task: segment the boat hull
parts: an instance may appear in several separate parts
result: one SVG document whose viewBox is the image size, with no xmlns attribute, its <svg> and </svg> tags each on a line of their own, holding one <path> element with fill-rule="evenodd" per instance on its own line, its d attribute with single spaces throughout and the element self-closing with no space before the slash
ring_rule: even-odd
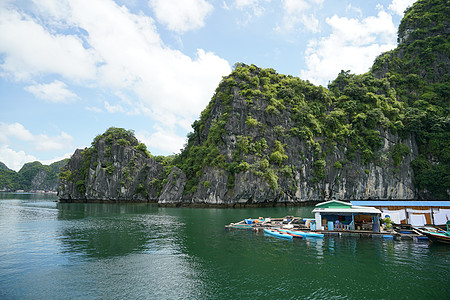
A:
<svg viewBox="0 0 450 300">
<path fill-rule="evenodd" d="M 293 239 L 293 236 L 286 233 L 280 232 L 275 230 L 265 229 L 264 230 L 264 231 L 266 234 L 281 238 L 288 239 Z"/>
<path fill-rule="evenodd" d="M 290 234 L 298 235 L 304 237 L 310 237 L 319 238 L 323 238 L 324 236 L 323 234 L 311 232 L 298 231 L 286 230 L 282 230 Z"/>
<path fill-rule="evenodd" d="M 422 233 L 426 235 L 429 239 L 431 241 L 435 243 L 440 243 L 449 244 L 450 246 L 450 236 L 447 235 L 443 233 L 436 233 L 432 232 L 422 231 Z"/>
</svg>

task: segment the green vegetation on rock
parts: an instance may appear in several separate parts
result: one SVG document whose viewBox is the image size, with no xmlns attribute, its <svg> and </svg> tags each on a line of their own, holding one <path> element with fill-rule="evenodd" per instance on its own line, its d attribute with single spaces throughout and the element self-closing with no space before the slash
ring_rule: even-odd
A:
<svg viewBox="0 0 450 300">
<path fill-rule="evenodd" d="M 163 172 L 163 168 L 167 169 L 172 158 L 154 158 L 147 149 L 146 145 L 138 141 L 133 132 L 122 128 L 111 127 L 106 132 L 95 137 L 90 147 L 83 150 L 77 150 L 59 177 L 61 197 L 69 199 L 102 199 L 109 198 L 117 200 L 132 198 L 141 201 L 146 201 L 157 198 L 161 191 L 164 178 L 168 171 Z"/>
<path fill-rule="evenodd" d="M 170 174 L 175 178 L 186 178 L 177 188 L 183 199 L 210 199 L 212 195 L 223 201 L 238 201 L 255 197 L 274 202 L 280 199 L 297 199 L 302 196 L 326 199 L 340 192 L 347 197 L 367 196 L 370 191 L 387 190 L 384 197 L 389 198 L 398 183 L 405 188 L 398 195 L 430 199 L 448 199 L 450 187 L 450 79 L 449 2 L 441 0 L 420 0 L 407 10 L 399 28 L 399 44 L 396 49 L 379 55 L 368 73 L 356 75 L 344 70 L 325 88 L 293 76 L 278 74 L 274 69 L 236 63 L 231 74 L 223 78 L 210 102 L 192 126 L 193 132 L 188 134 L 187 143 L 180 154 L 172 157 L 152 157 L 143 143 L 138 142 L 132 131 L 112 127 L 94 139 L 92 147 L 82 151 L 78 157 L 81 161 L 78 169 L 61 173 L 60 178 L 75 184 L 80 192 L 90 190 L 87 179 L 94 169 L 103 169 L 107 176 L 120 177 L 121 187 L 135 186 L 137 193 L 146 197 L 150 190 L 157 189 L 159 195 Z M 117 147 L 129 147 L 139 152 L 124 165 L 112 159 L 117 153 Z M 151 164 L 142 167 L 142 158 L 155 160 L 162 173 L 145 182 Z M 381 182 L 377 188 L 361 188 L 361 180 L 374 185 L 374 177 Z M 173 171 L 176 166 L 185 176 L 178 177 Z M 414 185 L 410 176 L 412 167 L 414 178 Z"/>
<path fill-rule="evenodd" d="M 369 72 L 359 75 L 352 74 L 348 71 L 341 71 L 327 89 L 297 78 L 276 73 L 273 69 L 261 69 L 253 65 L 235 64 L 233 72 L 222 80 L 207 108 L 202 113 L 200 119 L 193 124 L 194 132 L 189 135 L 187 146 L 173 162 L 186 173 L 188 179 L 185 194 L 191 194 L 195 192 L 206 167 L 225 169 L 229 174 L 228 187 L 233 189 L 235 174 L 250 171 L 267 181 L 271 188 L 276 187 L 275 183 L 295 158 L 288 157 L 293 144 L 305 142 L 314 156 L 312 175 L 317 182 L 324 179 L 330 167 L 339 170 L 343 168 L 342 161 L 332 162 L 328 168 L 327 156 L 337 149 L 344 151 L 346 161 L 359 161 L 364 165 L 373 164 L 382 166 L 389 162 L 394 172 L 401 165 L 405 157 L 411 155 L 412 149 L 400 142 L 390 149 L 389 155 L 383 154 L 386 131 L 403 139 L 415 139 L 419 145 L 418 154 L 412 163 L 416 185 L 430 193 L 429 198 L 447 198 L 446 191 L 450 186 L 450 132 L 449 105 L 450 101 L 449 68 L 450 45 L 448 35 L 449 4 L 444 0 L 419 1 L 407 10 L 399 29 L 400 44 L 397 49 L 380 55 Z M 230 135 L 235 135 L 235 143 L 223 145 Z M 260 169 L 263 161 L 270 163 L 266 168 Z M 247 128 L 239 127 L 243 120 Z M 362 166 L 363 174 L 368 168 Z"/>
</svg>

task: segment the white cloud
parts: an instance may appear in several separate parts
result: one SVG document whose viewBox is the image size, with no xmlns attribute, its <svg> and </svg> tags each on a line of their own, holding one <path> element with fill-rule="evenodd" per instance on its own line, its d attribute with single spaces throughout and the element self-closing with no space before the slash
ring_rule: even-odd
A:
<svg viewBox="0 0 450 300">
<path fill-rule="evenodd" d="M 24 164 L 28 162 L 38 161 L 37 160 L 37 158 L 32 155 L 28 155 L 23 151 L 19 151 L 17 152 L 12 149 L 7 145 L 4 145 L 0 146 L 0 161 L 2 162 L 9 168 L 16 171 L 19 171 L 23 165 Z"/>
<path fill-rule="evenodd" d="M 58 74 L 66 78 L 73 80 L 83 80 L 92 79 L 95 74 L 95 59 L 91 50 L 83 48 L 83 42 L 78 36 L 57 34 L 49 31 L 28 15 L 20 14 L 19 12 L 5 9 L 0 9 L 0 54 L 4 54 L 4 59 L 2 64 L 0 64 L 0 69 L 4 75 L 9 75 L 18 80 L 25 80 L 35 75 Z"/>
<path fill-rule="evenodd" d="M 220 60 L 212 53 L 208 53 L 199 49 L 195 61 L 185 56 L 180 56 L 177 52 L 165 54 L 175 55 L 172 60 L 162 60 L 167 62 L 166 68 L 160 68 L 160 73 L 156 76 L 150 72 L 143 77 L 143 81 L 136 84 L 135 87 L 140 98 L 145 106 L 151 108 L 151 115 L 165 125 L 171 127 L 178 123 L 180 126 L 184 119 L 194 120 L 207 105 L 223 75 L 229 73 L 229 67 L 227 62 Z M 211 72 L 214 68 L 217 72 Z"/>
<path fill-rule="evenodd" d="M 67 89 L 67 85 L 65 83 L 58 80 L 56 80 L 51 83 L 47 84 L 38 84 L 26 87 L 25 89 L 31 93 L 36 97 L 45 100 L 56 103 L 66 103 L 77 98 L 77 95 Z"/>
<path fill-rule="evenodd" d="M 391 4 L 388 7 L 388 9 L 400 16 L 403 16 L 405 10 L 417 1 L 418 0 L 393 0 Z"/>
<path fill-rule="evenodd" d="M 0 142 L 3 143 L 8 143 L 11 136 L 23 141 L 32 141 L 34 137 L 33 136 L 22 124 L 18 123 L 8 124 L 4 123 L 0 123 Z"/>
<path fill-rule="evenodd" d="M 117 113 L 117 112 L 121 113 L 125 112 L 125 111 L 122 106 L 118 104 L 119 105 L 111 105 L 108 101 L 104 101 L 104 105 L 107 112 L 112 113 Z"/>
<path fill-rule="evenodd" d="M 57 150 L 70 149 L 73 138 L 72 136 L 63 131 L 59 134 L 61 135 L 53 136 L 51 137 L 45 134 L 40 134 L 36 136 L 35 136 L 33 141 L 35 145 L 35 149 L 39 151 L 48 151 Z"/>
<path fill-rule="evenodd" d="M 9 145 L 0 145 L 0 161 L 4 163 L 7 167 L 13 170 L 18 171 L 22 168 L 24 164 L 31 162 L 38 161 L 45 165 L 49 165 L 53 163 L 70 157 L 73 153 L 67 153 L 61 156 L 56 157 L 52 159 L 46 160 L 40 160 L 33 155 L 27 154 L 23 150 L 19 151 L 14 151 L 16 150 L 11 149 Z"/>
<path fill-rule="evenodd" d="M 73 137 L 63 131 L 59 135 L 51 137 L 45 134 L 34 135 L 20 123 L 7 124 L 5 123 L 0 123 L 0 143 L 5 144 L 9 143 L 13 140 L 17 140 L 26 142 L 30 144 L 35 150 L 40 151 L 46 151 L 67 149 L 71 149 L 71 144 Z"/>
<path fill-rule="evenodd" d="M 121 93 L 121 89 L 125 94 L 134 93 L 138 100 L 133 102 L 126 100 L 127 106 L 131 106 L 161 121 L 167 122 L 166 126 L 173 126 L 180 120 L 188 119 L 193 121 L 210 100 L 217 85 L 223 76 L 231 72 L 228 62 L 211 53 L 199 49 L 196 57 L 192 59 L 181 52 L 165 47 L 156 31 L 152 19 L 145 16 L 132 14 L 124 7 L 117 7 L 114 3 L 106 2 L 87 13 L 85 8 L 91 5 L 91 1 L 78 1 L 73 6 L 73 18 L 77 25 L 89 33 L 88 41 L 102 59 L 103 63 L 98 70 L 100 83 L 104 86 L 117 91 L 116 95 Z"/>
<path fill-rule="evenodd" d="M 300 72 L 301 77 L 317 84 L 326 85 L 328 80 L 333 80 L 341 70 L 350 70 L 354 73 L 362 73 L 367 72 L 376 56 L 395 47 L 396 43 L 396 28 L 392 21 L 392 17 L 384 11 L 380 11 L 377 16 L 371 16 L 361 20 L 335 16 L 326 19 L 327 24 L 331 27 L 332 32 L 329 36 L 318 39 L 311 40 L 308 44 L 305 54 L 305 58 L 307 69 Z"/>
<path fill-rule="evenodd" d="M 314 9 L 322 4 L 324 0 L 283 0 L 282 3 L 283 9 L 283 13 L 282 24 L 277 27 L 276 30 L 282 32 L 290 32 L 299 28 L 301 29 L 300 24 L 304 28 L 314 33 L 320 32 L 320 23 L 314 13 Z"/>
<path fill-rule="evenodd" d="M 309 1 L 305 0 L 283 0 L 283 7 L 285 11 L 288 11 L 293 14 L 297 14 L 302 12 L 310 8 L 310 4 Z"/>
<path fill-rule="evenodd" d="M 174 153 L 178 153 L 182 148 L 186 141 L 186 138 L 183 138 L 177 135 L 172 131 L 157 127 L 155 132 L 151 133 L 144 131 L 136 132 L 137 139 L 147 145 L 147 147 L 160 150 L 165 153 L 170 154 Z"/>
<path fill-rule="evenodd" d="M 122 102 L 112 105 L 109 101 L 104 108 L 110 112 L 125 112 L 131 114 L 145 114 L 160 122 L 161 126 L 173 129 L 177 126 L 185 128 L 196 119 L 210 100 L 221 78 L 231 72 L 228 62 L 213 53 L 198 49 L 196 55 L 192 58 L 179 51 L 167 47 L 160 38 L 152 18 L 141 14 L 133 14 L 124 6 L 118 6 L 114 1 L 106 0 L 47 0 L 35 2 L 36 7 L 33 11 L 33 19 L 25 8 L 9 9 L 0 9 L 0 53 L 3 63 L 0 70 L 5 75 L 35 83 L 44 75 L 60 76 L 66 83 L 88 88 L 97 87 L 116 95 L 127 95 L 127 99 L 119 96 Z M 180 1 L 175 12 L 179 14 L 178 8 L 186 8 L 181 25 L 172 25 L 179 30 L 197 28 L 211 9 L 207 1 Z M 195 12 L 187 9 L 187 2 L 192 4 L 201 11 Z M 85 109 L 96 111 L 100 109 L 88 105 Z"/>
<path fill-rule="evenodd" d="M 223 8 L 227 10 L 236 9 L 241 11 L 245 13 L 245 21 L 244 21 L 240 23 L 245 24 L 247 23 L 254 17 L 259 17 L 263 15 L 265 11 L 264 3 L 262 2 L 269 2 L 272 0 L 236 0 L 234 1 L 227 1 L 231 3 L 228 5 L 224 0 Z"/>
<path fill-rule="evenodd" d="M 89 106 L 85 106 L 84 109 L 88 111 L 91 111 L 97 113 L 101 113 L 102 111 L 102 109 L 97 107 Z"/>
<path fill-rule="evenodd" d="M 257 5 L 259 2 L 259 0 L 236 0 L 235 3 L 236 8 L 240 9 L 244 9 L 244 8 Z"/>
<path fill-rule="evenodd" d="M 65 153 L 64 155 L 52 158 L 53 159 L 45 160 L 44 160 L 39 161 L 44 165 L 49 165 L 55 162 L 62 161 L 60 160 L 66 159 L 71 157 L 73 153 Z M 79 147 L 82 148 L 84 147 Z"/>
<path fill-rule="evenodd" d="M 180 33 L 200 28 L 204 26 L 204 20 L 209 13 L 213 10 L 213 6 L 205 0 L 150 0 L 149 3 L 150 7 L 154 10 L 157 20 L 161 23 L 165 25 L 171 30 Z"/>
<path fill-rule="evenodd" d="M 356 7 L 349 3 L 347 6 L 346 11 L 347 12 L 353 11 L 357 13 L 360 17 L 363 15 L 362 10 L 358 7 Z"/>
</svg>

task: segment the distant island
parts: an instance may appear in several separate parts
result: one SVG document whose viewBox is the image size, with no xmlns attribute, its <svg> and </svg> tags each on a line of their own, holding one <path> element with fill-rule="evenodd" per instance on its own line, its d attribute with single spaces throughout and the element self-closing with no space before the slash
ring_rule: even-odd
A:
<svg viewBox="0 0 450 300">
<path fill-rule="evenodd" d="M 18 172 L 9 169 L 4 163 L 0 162 L 0 191 L 16 191 L 57 192 L 58 178 L 61 168 L 67 163 L 68 159 L 66 159 L 50 164 L 52 165 L 44 165 L 37 161 L 25 164 L 23 166 Z"/>
<path fill-rule="evenodd" d="M 307 201 L 366 199 L 431 199 L 450 200 L 450 59 L 449 22 L 450 8 L 447 0 L 419 0 L 406 11 L 398 30 L 398 47 L 377 57 L 371 69 L 366 74 L 356 75 L 343 70 L 328 87 L 317 86 L 296 77 L 279 74 L 273 69 L 262 69 L 254 65 L 236 63 L 231 74 L 223 78 L 209 104 L 193 124 L 193 132 L 188 135 L 188 142 L 180 154 L 167 157 L 150 155 L 145 145 L 136 139 L 132 130 L 112 127 L 96 137 L 89 148 L 76 150 L 59 175 L 58 195 L 61 202 L 116 202 L 120 201 L 155 202 L 165 205 L 220 205 L 224 206 L 253 205 L 298 204 Z"/>
</svg>

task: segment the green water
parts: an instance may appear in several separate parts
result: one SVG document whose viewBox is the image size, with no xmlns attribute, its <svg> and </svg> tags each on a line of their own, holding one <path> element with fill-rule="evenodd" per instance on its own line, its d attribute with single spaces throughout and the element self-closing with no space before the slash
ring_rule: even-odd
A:
<svg viewBox="0 0 450 300">
<path fill-rule="evenodd" d="M 256 299 L 450 299 L 450 246 L 421 242 L 384 240 L 380 238 L 326 238 L 322 240 L 311 239 L 287 241 L 246 230 L 225 231 L 224 225 L 244 218 L 261 216 L 282 217 L 288 215 L 311 217 L 312 207 L 291 207 L 236 209 L 188 208 L 161 208 L 156 205 L 138 204 L 58 204 L 54 196 L 11 194 L 0 193 L 0 299 Z"/>
</svg>

